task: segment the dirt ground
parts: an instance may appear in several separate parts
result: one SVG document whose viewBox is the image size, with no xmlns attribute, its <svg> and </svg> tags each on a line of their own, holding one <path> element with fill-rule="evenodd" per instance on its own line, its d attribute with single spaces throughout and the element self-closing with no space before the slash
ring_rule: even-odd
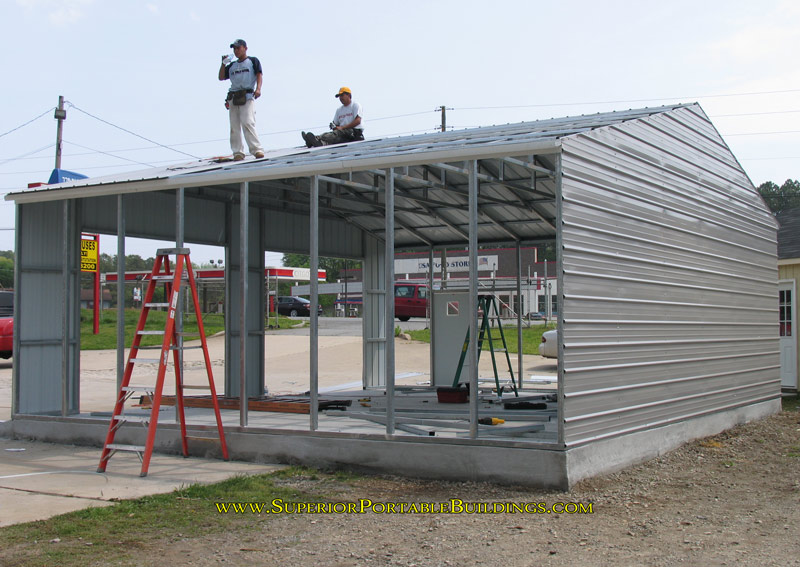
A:
<svg viewBox="0 0 800 567">
<path fill-rule="evenodd" d="M 584 481 L 566 493 L 475 483 L 430 482 L 383 476 L 352 477 L 323 474 L 281 481 L 309 495 L 308 501 L 355 503 L 364 498 L 376 503 L 446 503 L 458 498 L 473 509 L 475 504 L 541 503 L 544 511 L 559 503 L 591 504 L 592 514 L 521 513 L 345 514 L 252 514 L 252 529 L 208 535 L 200 541 L 172 533 L 142 543 L 141 565 L 157 565 L 408 566 L 490 565 L 500 567 L 559 565 L 800 565 L 800 414 L 796 400 L 782 413 L 685 446 L 656 459 L 618 473 Z M 96 369 L 86 364 L 86 372 L 107 370 L 100 360 Z M 341 355 L 344 343 L 330 346 Z M 333 373 L 331 378 L 340 381 L 350 377 Z M 412 346 L 401 358 L 408 359 Z"/>
<path fill-rule="evenodd" d="M 355 502 L 366 498 L 374 502 L 439 503 L 457 499 L 471 503 L 544 503 L 548 508 L 558 503 L 592 504 L 592 514 L 331 514 L 307 514 L 253 515 L 253 530 L 236 534 L 222 533 L 197 541 L 151 542 L 160 546 L 159 564 L 325 566 L 426 566 L 489 565 L 508 567 L 547 565 L 782 565 L 800 565 L 800 416 L 796 404 L 780 414 L 687 445 L 661 457 L 622 472 L 585 481 L 565 493 L 481 484 L 419 481 L 389 477 L 370 477 L 349 480 L 327 475 L 283 481 L 326 502 Z"/>
</svg>

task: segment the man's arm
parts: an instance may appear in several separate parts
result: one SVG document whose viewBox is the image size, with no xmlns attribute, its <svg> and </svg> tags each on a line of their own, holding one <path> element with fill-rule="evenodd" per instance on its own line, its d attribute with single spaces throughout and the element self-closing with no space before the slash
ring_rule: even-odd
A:
<svg viewBox="0 0 800 567">
<path fill-rule="evenodd" d="M 261 73 L 257 73 L 256 76 L 256 87 L 254 91 L 254 98 L 258 99 L 261 95 L 261 91 L 263 78 L 263 74 Z"/>
<path fill-rule="evenodd" d="M 218 75 L 219 81 L 223 81 L 227 79 L 227 73 L 226 66 L 224 60 L 226 56 L 223 56 L 223 60 L 220 67 Z"/>
<path fill-rule="evenodd" d="M 360 116 L 356 116 L 354 120 L 348 124 L 336 127 L 337 130 L 340 130 L 356 128 L 361 124 L 361 118 Z"/>
</svg>

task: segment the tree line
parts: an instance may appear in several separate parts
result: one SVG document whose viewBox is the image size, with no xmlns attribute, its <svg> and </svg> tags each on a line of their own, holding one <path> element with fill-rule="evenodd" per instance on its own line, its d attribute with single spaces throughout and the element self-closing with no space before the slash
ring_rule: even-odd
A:
<svg viewBox="0 0 800 567">
<path fill-rule="evenodd" d="M 774 215 L 789 209 L 800 208 L 800 181 L 796 180 L 788 179 L 780 186 L 775 183 L 770 181 L 763 183 L 757 188 L 759 193 L 767 206 Z"/>
</svg>

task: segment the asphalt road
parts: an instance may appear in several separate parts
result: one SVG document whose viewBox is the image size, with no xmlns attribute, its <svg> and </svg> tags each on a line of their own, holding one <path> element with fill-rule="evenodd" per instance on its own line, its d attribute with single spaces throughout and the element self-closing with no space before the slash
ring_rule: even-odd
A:
<svg viewBox="0 0 800 567">
<path fill-rule="evenodd" d="M 327 317 L 319 317 L 319 336 L 361 336 L 363 328 L 361 318 Z M 406 322 L 402 322 L 396 319 L 395 322 L 395 327 L 400 327 L 403 331 L 410 330 L 417 330 L 426 328 L 426 319 L 412 319 Z M 278 333 L 282 335 L 291 335 L 308 336 L 310 332 L 310 327 L 299 327 L 295 329 L 286 329 L 278 331 L 267 331 L 267 334 Z M 299 318 L 298 316 L 297 321 L 308 321 L 309 318 Z"/>
</svg>

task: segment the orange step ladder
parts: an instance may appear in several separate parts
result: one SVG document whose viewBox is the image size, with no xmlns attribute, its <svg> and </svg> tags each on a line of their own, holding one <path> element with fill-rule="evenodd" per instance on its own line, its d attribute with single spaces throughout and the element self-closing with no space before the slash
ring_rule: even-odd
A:
<svg viewBox="0 0 800 567">
<path fill-rule="evenodd" d="M 111 457 L 118 451 L 135 452 L 142 461 L 141 478 L 147 475 L 154 444 L 169 353 L 173 351 L 176 382 L 176 405 L 180 428 L 183 455 L 189 457 L 184 409 L 183 389 L 199 387 L 183 385 L 180 358 L 180 349 L 175 319 L 181 285 L 188 280 L 194 306 L 201 346 L 182 348 L 202 348 L 208 379 L 208 386 L 198 386 L 211 392 L 222 455 L 228 461 L 228 454 L 207 344 L 193 271 L 191 267 L 188 248 L 157 249 L 157 255 L 143 303 L 143 307 L 130 351 L 98 467 L 97 472 L 104 472 Z M 131 422 L 147 425 L 147 437 L 145 445 L 114 444 L 115 437 L 122 425 Z M 139 386 L 130 384 L 135 363 L 159 363 L 155 386 Z M 146 393 L 150 398 L 152 405 L 149 416 L 123 413 L 125 403 L 138 392 Z M 155 307 L 164 307 L 169 310 L 164 331 L 144 330 L 150 309 Z M 164 335 L 161 347 L 140 346 L 143 335 Z M 167 303 L 153 303 L 154 291 L 159 282 L 165 282 Z M 160 349 L 160 358 L 139 358 L 139 350 Z M 176 256 L 174 273 L 170 271 L 169 255 Z"/>
</svg>

